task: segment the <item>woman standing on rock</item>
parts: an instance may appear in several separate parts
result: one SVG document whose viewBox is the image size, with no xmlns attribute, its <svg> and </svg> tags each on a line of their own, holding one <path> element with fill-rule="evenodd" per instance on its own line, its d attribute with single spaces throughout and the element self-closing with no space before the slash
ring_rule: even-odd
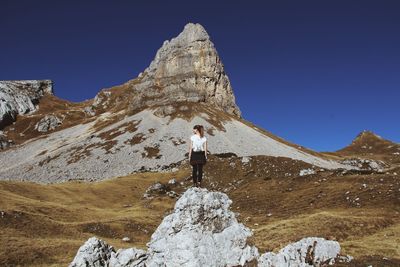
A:
<svg viewBox="0 0 400 267">
<path fill-rule="evenodd" d="M 204 129 L 202 125 L 195 125 L 193 128 L 193 134 L 190 138 L 189 153 L 189 161 L 193 168 L 192 175 L 193 181 L 193 185 L 197 187 L 201 187 L 201 184 L 203 172 L 203 166 L 206 162 L 207 158 L 207 140 L 204 134 Z"/>
</svg>

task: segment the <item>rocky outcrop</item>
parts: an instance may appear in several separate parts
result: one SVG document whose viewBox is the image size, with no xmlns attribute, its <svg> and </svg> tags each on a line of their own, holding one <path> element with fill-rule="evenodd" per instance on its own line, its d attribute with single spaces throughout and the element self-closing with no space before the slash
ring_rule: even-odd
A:
<svg viewBox="0 0 400 267">
<path fill-rule="evenodd" d="M 58 127 L 62 124 L 62 119 L 54 115 L 50 114 L 51 115 L 46 115 L 35 125 L 35 129 L 40 132 L 49 132 L 47 131 L 53 130 Z"/>
<path fill-rule="evenodd" d="M 24 114 L 32 112 L 36 110 L 40 98 L 46 93 L 53 94 L 52 81 L 50 80 L 25 80 L 21 81 L 0 81 L 0 129 L 10 124 L 15 121 L 17 114 Z"/>
<path fill-rule="evenodd" d="M 358 158 L 348 158 L 341 161 L 340 162 L 344 164 L 357 167 L 361 170 L 373 171 L 383 173 L 384 169 L 389 167 L 390 166 L 383 161 L 379 160 L 366 159 Z"/>
<path fill-rule="evenodd" d="M 82 266 L 77 264 L 82 259 L 90 260 L 87 266 L 144 266 L 176 266 L 232 266 L 243 265 L 255 260 L 259 256 L 257 248 L 247 244 L 247 238 L 253 234 L 247 227 L 237 221 L 235 215 L 229 208 L 232 202 L 225 193 L 217 192 L 211 192 L 203 188 L 190 188 L 178 199 L 172 213 L 166 216 L 153 234 L 149 243 L 147 252 L 133 248 L 129 250 L 120 250 L 116 253 L 112 253 L 112 247 L 101 243 L 88 240 L 79 250 L 70 267 Z M 102 265 L 91 265 L 91 262 L 101 262 L 108 257 L 108 261 Z M 100 259 L 93 259 L 93 250 L 100 251 L 97 255 Z M 95 248 L 87 249 L 90 244 Z M 86 250 L 88 255 L 83 255 Z"/>
<path fill-rule="evenodd" d="M 349 256 L 344 257 L 340 255 L 340 246 L 337 241 L 329 240 L 325 240 L 324 238 L 316 237 L 308 237 L 302 239 L 283 248 L 278 253 L 268 252 L 261 255 L 258 260 L 258 266 L 263 267 L 272 267 L 277 266 L 281 267 L 300 266 L 308 267 L 332 265 L 336 261 L 349 261 L 353 258 Z"/>
<path fill-rule="evenodd" d="M 190 188 L 184 194 L 176 203 L 174 209 L 173 213 L 165 217 L 160 225 L 152 235 L 151 240 L 148 244 L 149 262 L 149 266 L 159 266 L 164 264 L 167 266 L 230 266 L 243 265 L 248 262 L 255 260 L 258 255 L 258 250 L 253 246 L 249 246 L 245 240 L 253 234 L 250 230 L 242 224 L 237 221 L 234 213 L 228 209 L 232 202 L 226 194 L 218 192 L 210 192 L 206 189 L 202 188 Z"/>
<path fill-rule="evenodd" d="M 239 117 L 241 116 L 241 112 L 235 101 L 235 97 L 231 85 L 220 58 L 209 36 L 203 27 L 199 24 L 188 23 L 177 37 L 163 43 L 162 47 L 158 50 L 154 59 L 148 67 L 141 73 L 137 79 L 129 81 L 126 85 L 130 87 L 135 91 L 136 95 L 132 100 L 132 105 L 133 109 L 143 106 L 149 106 L 157 104 L 165 104 L 183 101 L 200 102 L 205 102 L 215 106 L 224 111 Z"/>
<path fill-rule="evenodd" d="M 270 252 L 260 255 L 257 248 L 248 244 L 247 240 L 252 234 L 251 230 L 238 222 L 234 214 L 229 208 L 232 202 L 225 193 L 209 191 L 207 189 L 194 187 L 189 189 L 177 200 L 173 212 L 165 217 L 147 244 L 148 251 L 134 248 L 120 249 L 116 253 L 112 246 L 94 237 L 90 238 L 78 251 L 70 267 L 91 266 L 127 267 L 138 266 L 231 266 L 253 266 L 257 263 L 259 267 L 274 266 L 321 266 L 328 263 L 333 263 L 337 260 L 344 261 L 349 261 L 353 258 L 349 256 L 344 257 L 340 255 L 340 246 L 338 242 L 316 237 L 305 238 L 282 249 L 277 254 Z M 83 261 L 87 265 L 80 265 Z"/>
</svg>

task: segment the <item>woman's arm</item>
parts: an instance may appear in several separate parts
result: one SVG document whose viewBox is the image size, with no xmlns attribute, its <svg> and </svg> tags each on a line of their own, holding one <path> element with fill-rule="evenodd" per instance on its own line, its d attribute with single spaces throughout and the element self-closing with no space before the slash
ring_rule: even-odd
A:
<svg viewBox="0 0 400 267">
<path fill-rule="evenodd" d="M 207 141 L 204 142 L 205 158 L 207 159 Z"/>
<path fill-rule="evenodd" d="M 189 160 L 191 156 L 192 146 L 192 142 L 194 141 L 190 140 L 189 145 Z"/>
</svg>

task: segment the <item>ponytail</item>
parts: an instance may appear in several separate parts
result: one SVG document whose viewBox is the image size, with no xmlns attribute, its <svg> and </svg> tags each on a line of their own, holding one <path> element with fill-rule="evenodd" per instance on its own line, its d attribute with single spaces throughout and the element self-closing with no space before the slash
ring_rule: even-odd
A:
<svg viewBox="0 0 400 267">
<path fill-rule="evenodd" d="M 202 138 L 204 137 L 204 127 L 201 125 L 196 125 L 192 128 L 195 129 L 197 129 L 199 131 L 201 139 Z"/>
<path fill-rule="evenodd" d="M 201 124 L 200 126 L 199 129 L 200 127 L 199 133 L 200 131 L 200 137 L 203 138 L 204 136 L 204 128 Z"/>
</svg>

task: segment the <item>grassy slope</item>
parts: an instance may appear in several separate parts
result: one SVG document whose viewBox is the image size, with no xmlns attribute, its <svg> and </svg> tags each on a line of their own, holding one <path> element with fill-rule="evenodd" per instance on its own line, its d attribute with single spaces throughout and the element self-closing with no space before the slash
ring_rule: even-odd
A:
<svg viewBox="0 0 400 267">
<path fill-rule="evenodd" d="M 233 201 L 232 209 L 239 213 L 238 220 L 255 230 L 251 242 L 258 246 L 261 252 L 268 250 L 276 251 L 287 244 L 307 236 L 319 236 L 338 240 L 342 246 L 342 252 L 354 256 L 362 266 L 369 263 L 396 266 L 400 261 L 400 207 L 399 176 L 391 174 L 347 175 L 326 171 L 307 176 L 298 176 L 299 170 L 311 166 L 306 163 L 288 159 L 262 156 L 254 157 L 249 164 L 243 165 L 240 158 L 222 158 L 211 156 L 205 168 L 205 186 L 212 190 L 225 191 Z M 94 235 L 105 240 L 116 248 L 130 247 L 134 246 L 144 248 L 151 235 L 163 218 L 173 207 L 176 200 L 165 195 L 149 200 L 142 199 L 143 194 L 148 187 L 156 181 L 166 182 L 173 177 L 186 184 L 173 189 L 178 192 L 183 192 L 192 182 L 184 179 L 190 176 L 190 170 L 187 165 L 175 173 L 141 173 L 94 183 L 69 182 L 62 184 L 45 185 L 23 182 L 0 182 L 0 210 L 5 212 L 0 218 L 0 265 L 49 266 L 66 266 L 73 258 L 78 248 L 90 237 Z M 125 235 L 133 240 L 129 243 L 120 241 Z M 384 256 L 390 260 L 382 260 Z"/>
</svg>

